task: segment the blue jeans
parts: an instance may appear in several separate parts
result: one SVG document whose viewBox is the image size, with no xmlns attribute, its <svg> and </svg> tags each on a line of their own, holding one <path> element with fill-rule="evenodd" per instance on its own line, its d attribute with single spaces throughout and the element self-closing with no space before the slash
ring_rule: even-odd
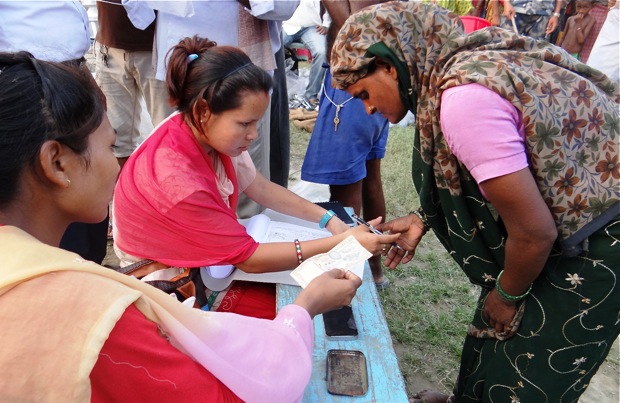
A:
<svg viewBox="0 0 620 403">
<path fill-rule="evenodd" d="M 312 61 L 309 76 L 309 81 L 306 88 L 305 97 L 308 99 L 318 99 L 325 71 L 322 66 L 326 59 L 326 36 L 317 32 L 315 26 L 301 28 L 296 34 L 288 35 L 284 31 L 282 32 L 283 46 L 287 47 L 294 41 L 301 41 L 310 52 L 312 56 Z"/>
</svg>

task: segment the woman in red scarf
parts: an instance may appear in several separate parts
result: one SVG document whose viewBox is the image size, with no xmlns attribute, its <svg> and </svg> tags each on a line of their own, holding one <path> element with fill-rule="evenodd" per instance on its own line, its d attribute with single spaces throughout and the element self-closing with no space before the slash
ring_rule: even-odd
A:
<svg viewBox="0 0 620 403">
<path fill-rule="evenodd" d="M 114 199 L 115 246 L 126 261 L 153 260 L 166 266 L 186 268 L 231 264 L 247 272 L 255 273 L 280 271 L 293 268 L 305 258 L 327 251 L 350 235 L 354 235 L 361 244 L 375 255 L 383 253 L 384 246 L 396 238 L 392 235 L 377 236 L 364 228 L 351 229 L 324 209 L 269 181 L 255 170 L 247 151 L 249 146 L 257 137 L 256 124 L 268 106 L 272 79 L 266 72 L 253 64 L 247 56 L 237 48 L 220 46 L 207 39 L 195 37 L 185 39 L 172 49 L 168 63 L 167 84 L 171 101 L 179 112 L 162 123 L 128 160 L 119 178 Z M 288 215 L 315 222 L 335 235 L 314 241 L 258 244 L 238 222 L 235 214 L 239 192 L 244 193 L 259 204 Z M 227 291 L 216 294 L 206 290 L 210 310 L 230 311 L 252 316 L 272 318 L 275 313 L 274 286 L 269 284 L 234 282 Z"/>
</svg>

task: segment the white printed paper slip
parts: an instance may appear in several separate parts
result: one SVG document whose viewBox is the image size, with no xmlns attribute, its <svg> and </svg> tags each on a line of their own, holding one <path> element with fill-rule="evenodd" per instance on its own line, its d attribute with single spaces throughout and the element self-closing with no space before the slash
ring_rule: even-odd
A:
<svg viewBox="0 0 620 403">
<path fill-rule="evenodd" d="M 325 272 L 337 268 L 350 271 L 362 279 L 363 277 L 364 264 L 361 264 L 373 255 L 367 250 L 351 235 L 342 241 L 328 252 L 316 255 L 306 260 L 294 270 L 290 274 L 295 281 L 304 288 L 315 278 Z"/>
</svg>

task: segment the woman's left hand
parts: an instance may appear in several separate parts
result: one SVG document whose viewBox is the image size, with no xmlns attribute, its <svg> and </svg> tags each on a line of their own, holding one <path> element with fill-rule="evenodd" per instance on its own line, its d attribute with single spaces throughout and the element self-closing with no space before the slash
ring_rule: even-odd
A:
<svg viewBox="0 0 620 403">
<path fill-rule="evenodd" d="M 506 333 L 509 331 L 511 323 L 517 311 L 516 303 L 507 301 L 501 298 L 496 289 L 494 288 L 488 295 L 485 301 L 483 312 L 485 317 L 489 320 L 490 325 L 495 328 L 496 332 L 501 333 Z"/>
</svg>

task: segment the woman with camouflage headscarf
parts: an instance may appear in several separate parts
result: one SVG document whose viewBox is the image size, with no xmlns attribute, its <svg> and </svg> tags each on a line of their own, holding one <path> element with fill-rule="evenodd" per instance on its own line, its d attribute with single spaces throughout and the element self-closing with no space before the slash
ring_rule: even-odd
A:
<svg viewBox="0 0 620 403">
<path fill-rule="evenodd" d="M 385 262 L 391 269 L 410 260 L 425 230 L 432 229 L 469 278 L 483 289 L 463 349 L 460 373 L 452 397 L 424 393 L 422 398 L 465 401 L 575 401 L 583 392 L 619 334 L 620 290 L 616 282 L 620 269 L 620 190 L 618 86 L 598 71 L 576 61 L 558 47 L 493 27 L 465 35 L 459 17 L 435 5 L 415 2 L 395 2 L 369 7 L 350 17 L 338 35 L 331 54 L 333 85 L 363 100 L 370 114 L 379 112 L 395 124 L 410 110 L 417 114 L 413 158 L 413 182 L 420 195 L 421 209 L 382 225 L 380 229 L 402 234 L 396 243 L 407 252 L 392 247 Z"/>
</svg>

